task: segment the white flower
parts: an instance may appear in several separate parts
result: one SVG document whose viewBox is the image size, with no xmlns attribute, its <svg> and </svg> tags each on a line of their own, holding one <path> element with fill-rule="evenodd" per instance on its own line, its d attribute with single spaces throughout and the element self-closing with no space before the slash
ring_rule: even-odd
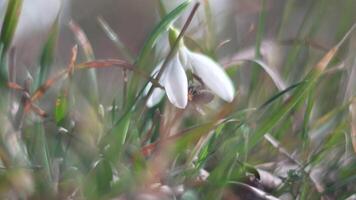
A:
<svg viewBox="0 0 356 200">
<path fill-rule="evenodd" d="M 230 102 L 234 99 L 234 88 L 230 79 L 223 69 L 214 61 L 210 58 L 202 54 L 193 52 L 189 50 L 184 46 L 182 45 L 176 55 L 168 62 L 167 66 L 160 79 L 159 82 L 164 88 L 170 102 L 177 107 L 182 109 L 186 107 L 188 102 L 188 79 L 185 70 L 191 70 L 195 75 L 199 77 L 202 81 L 211 91 L 224 100 Z M 147 101 L 147 106 L 151 107 L 157 104 L 161 100 L 164 95 L 164 90 L 160 88 L 155 88 Z M 155 78 L 162 65 L 162 61 L 154 70 L 152 74 Z M 150 82 L 145 89 L 146 95 L 152 86 Z"/>
</svg>

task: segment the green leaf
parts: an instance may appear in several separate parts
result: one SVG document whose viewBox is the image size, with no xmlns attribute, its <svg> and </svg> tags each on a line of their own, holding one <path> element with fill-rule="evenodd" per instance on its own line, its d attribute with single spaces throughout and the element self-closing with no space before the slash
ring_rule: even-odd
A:
<svg viewBox="0 0 356 200">
<path fill-rule="evenodd" d="M 120 119 L 114 126 L 109 134 L 101 140 L 102 148 L 106 148 L 108 144 L 109 146 L 105 153 L 105 157 L 110 160 L 114 163 L 118 160 L 119 160 L 125 143 L 131 120 L 131 112 L 129 112 L 120 118 Z"/>
<path fill-rule="evenodd" d="M 38 77 L 36 77 L 36 81 L 35 88 L 37 88 L 45 82 L 45 81 L 48 77 L 51 65 L 53 64 L 55 51 L 58 38 L 59 26 L 58 24 L 59 22 L 58 16 L 57 18 L 52 26 L 46 42 L 43 47 L 40 57 L 40 67 L 38 73 Z"/>
<path fill-rule="evenodd" d="M 133 56 L 129 48 L 122 42 L 120 38 L 109 25 L 102 17 L 98 17 L 98 20 L 99 24 L 107 36 L 112 42 L 119 51 L 124 57 L 128 61 L 133 64 L 134 60 Z"/>
<path fill-rule="evenodd" d="M 308 134 L 309 122 L 311 118 L 312 111 L 314 104 L 314 96 L 313 96 L 315 92 L 315 88 L 311 90 L 310 91 L 307 97 L 306 104 L 306 109 L 304 115 L 303 126 L 302 135 L 301 133 L 301 138 L 303 142 L 303 146 L 305 147 L 308 143 Z"/>
<path fill-rule="evenodd" d="M 100 161 L 95 168 L 98 190 L 100 194 L 104 194 L 110 190 L 110 184 L 112 180 L 113 176 L 112 169 L 109 162 L 108 162 L 104 159 Z"/>
<path fill-rule="evenodd" d="M 13 38 L 15 33 L 16 27 L 18 23 L 19 17 L 21 10 L 23 1 L 21 0 L 10 0 L 8 3 L 4 20 L 2 25 L 2 29 L 0 35 L 0 46 L 1 50 L 0 59 L 0 81 L 2 82 L 6 82 L 6 81 L 8 77 L 8 70 L 6 62 L 6 56 L 7 52 L 10 47 Z M 0 83 L 2 85 L 5 83 Z"/>
<path fill-rule="evenodd" d="M 166 15 L 155 28 L 151 33 L 147 40 L 146 41 L 142 49 L 136 62 L 138 63 L 138 67 L 143 67 L 146 60 L 149 55 L 150 55 L 151 51 L 160 35 L 166 31 L 173 22 L 187 7 L 189 5 L 190 1 L 185 1 L 176 8 Z"/>
<path fill-rule="evenodd" d="M 66 116 L 68 112 L 68 99 L 64 92 L 62 92 L 57 98 L 56 102 L 55 111 L 55 119 L 57 123 L 58 124 L 62 122 Z"/>
<path fill-rule="evenodd" d="M 292 85 L 282 91 L 281 91 L 274 95 L 270 98 L 258 108 L 261 109 L 262 109 L 269 105 L 276 100 L 281 97 L 285 94 L 291 91 L 291 90 L 295 89 L 303 84 L 303 82 L 299 82 L 297 83 Z"/>
<path fill-rule="evenodd" d="M 47 187 L 51 187 L 53 182 L 52 175 L 52 170 L 51 159 L 49 149 L 49 141 L 47 137 L 46 136 L 45 130 L 43 124 L 37 122 L 32 126 L 27 128 L 25 135 L 27 139 L 26 142 L 27 147 L 30 159 L 31 159 L 33 165 L 37 165 L 43 167 L 44 176 L 41 179 L 49 184 L 51 184 L 46 186 Z"/>
<path fill-rule="evenodd" d="M 3 54 L 8 50 L 10 46 L 18 23 L 19 17 L 21 10 L 23 1 L 21 0 L 10 0 L 8 3 L 6 12 L 4 20 L 2 25 L 2 29 L 0 35 L 0 42 L 3 46 Z"/>
<path fill-rule="evenodd" d="M 214 142 L 222 133 L 223 128 L 225 127 L 225 123 L 218 126 L 217 127 L 214 134 L 204 143 L 202 148 L 201 149 L 198 153 L 198 158 L 196 164 L 197 168 L 202 168 L 205 162 L 208 158 L 211 153 L 212 153 L 214 146 Z"/>
</svg>

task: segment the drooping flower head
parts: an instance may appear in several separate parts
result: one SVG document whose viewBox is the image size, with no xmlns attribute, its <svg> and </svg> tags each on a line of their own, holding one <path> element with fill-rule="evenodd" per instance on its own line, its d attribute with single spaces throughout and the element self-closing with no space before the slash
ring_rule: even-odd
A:
<svg viewBox="0 0 356 200">
<path fill-rule="evenodd" d="M 151 107 L 157 104 L 162 99 L 165 91 L 170 102 L 177 107 L 182 109 L 186 107 L 188 103 L 188 80 L 186 72 L 189 70 L 201 80 L 203 84 L 215 94 L 227 102 L 231 102 L 234 97 L 234 87 L 231 80 L 221 66 L 216 62 L 207 56 L 203 54 L 190 51 L 186 46 L 185 48 L 183 41 L 181 41 L 178 51 L 174 56 L 167 64 L 167 66 L 158 82 L 164 87 L 164 90 L 160 88 L 155 88 L 147 101 L 147 106 Z M 160 69 L 161 69 L 163 62 L 161 61 L 152 73 L 154 79 Z M 176 39 L 177 31 L 170 29 L 170 41 L 173 41 L 172 38 Z M 149 83 L 146 88 L 146 92 L 153 86 Z"/>
</svg>

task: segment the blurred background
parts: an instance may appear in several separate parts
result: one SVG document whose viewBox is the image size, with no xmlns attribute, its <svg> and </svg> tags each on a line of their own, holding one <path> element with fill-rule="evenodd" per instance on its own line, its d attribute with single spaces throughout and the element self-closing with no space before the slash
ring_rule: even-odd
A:
<svg viewBox="0 0 356 200">
<path fill-rule="evenodd" d="M 275 97 L 288 86 L 299 83 L 312 68 L 345 34 L 356 21 L 356 0 L 201 0 L 201 5 L 185 35 L 185 43 L 192 50 L 204 53 L 214 59 L 226 68 L 238 91 L 238 102 L 235 109 L 241 114 L 234 116 L 238 120 L 249 120 L 250 114 L 258 109 L 258 116 L 240 127 L 227 126 L 226 133 L 237 133 L 221 137 L 222 145 L 231 141 L 229 148 L 212 145 L 218 149 L 220 154 L 208 161 L 207 170 L 212 166 L 218 166 L 229 152 L 240 153 L 235 147 L 243 148 L 245 141 L 249 142 L 249 133 L 254 134 L 254 130 L 270 119 L 275 119 L 270 111 L 277 110 L 288 102 L 286 98 L 279 98 L 266 109 L 259 107 L 271 97 Z M 78 41 L 69 24 L 74 21 L 85 33 L 93 48 L 95 59 L 115 58 L 126 59 L 109 38 L 98 21 L 98 16 L 106 21 L 135 58 L 139 53 L 146 39 L 161 19 L 159 0 L 24 0 L 19 23 L 12 45 L 16 70 L 15 82 L 23 84 L 25 77 L 33 76 L 39 67 L 40 52 L 54 22 L 59 18 L 60 33 L 55 56 L 54 67 L 50 69 L 52 75 L 67 67 L 71 56 L 71 49 Z M 346 190 L 348 196 L 356 187 L 348 182 L 354 181 L 355 157 L 352 148 L 349 126 L 353 122 L 348 117 L 348 103 L 356 94 L 356 70 L 355 65 L 356 39 L 354 33 L 342 46 L 315 87 L 301 103 L 293 108 L 284 121 L 269 129 L 278 142 L 293 155 L 301 159 L 307 167 L 311 161 L 311 173 L 316 181 L 332 187 L 329 192 L 335 199 Z M 78 70 L 74 78 L 76 90 L 76 106 L 84 108 L 78 112 L 73 112 L 68 119 L 81 122 L 73 131 L 89 138 L 92 146 L 74 145 L 73 160 L 88 160 L 84 167 L 91 167 L 93 153 L 87 150 L 96 151 L 96 134 L 100 135 L 105 125 L 97 113 L 98 108 L 84 103 L 89 97 L 84 92 L 83 88 L 88 88 L 81 76 L 83 72 Z M 265 142 L 260 142 L 257 147 L 242 156 L 241 160 L 246 161 L 252 165 L 274 163 L 268 170 L 294 178 L 294 174 L 289 173 L 287 159 L 282 158 L 274 147 Z M 111 107 L 113 99 L 122 100 L 123 71 L 112 68 L 97 70 L 101 109 Z M 148 75 L 161 58 L 167 55 L 168 40 L 162 35 L 144 68 Z M 149 125 L 161 122 L 151 118 L 155 109 L 146 111 L 143 125 L 133 120 L 130 142 L 137 141 L 135 134 L 145 132 Z M 58 95 L 51 89 L 42 101 L 38 104 L 46 111 L 52 112 Z M 204 121 L 206 116 L 191 112 L 182 123 L 186 128 Z M 173 23 L 177 29 L 181 28 L 189 14 L 191 7 Z M 178 6 L 182 1 L 162 0 L 167 12 Z M 0 0 L 0 22 L 3 21 L 7 2 L 12 0 Z M 219 107 L 218 100 L 205 107 L 208 114 L 214 113 Z M 79 48 L 78 64 L 86 59 L 83 49 Z M 46 129 L 57 128 L 52 121 L 45 119 Z M 256 58 L 264 64 L 259 66 L 252 62 Z M 37 129 L 25 129 L 38 133 Z M 60 90 L 60 84 L 53 86 Z M 156 108 L 163 111 L 169 109 Z M 294 164 L 295 169 L 301 167 Z M 52 140 L 58 142 L 57 137 Z M 302 186 L 308 188 L 308 184 Z"/>
<path fill-rule="evenodd" d="M 199 45 L 206 49 L 214 49 L 218 60 L 227 62 L 231 57 L 244 58 L 255 58 L 254 46 L 257 41 L 258 18 L 263 13 L 265 22 L 261 40 L 261 52 L 270 66 L 278 69 L 283 66 L 297 70 L 296 66 L 305 64 L 305 57 L 311 52 L 320 55 L 335 44 L 356 19 L 355 0 L 315 0 L 311 1 L 305 0 L 209 0 L 209 7 L 205 6 L 208 0 L 203 0 L 199 12 L 189 30 L 187 35 L 198 41 L 205 41 Z M 17 65 L 30 69 L 34 68 L 39 56 L 39 52 L 52 24 L 59 13 L 61 26 L 60 39 L 58 43 L 56 62 L 59 67 L 68 63 L 70 49 L 76 43 L 75 38 L 68 25 L 69 21 L 73 20 L 83 29 L 92 45 L 96 58 L 120 58 L 121 56 L 115 47 L 105 34 L 99 24 L 96 17 L 102 16 L 117 34 L 125 45 L 136 55 L 142 46 L 148 34 L 159 20 L 158 0 L 25 0 L 19 26 L 13 44 L 16 48 L 17 60 Z M 287 63 L 288 67 L 283 59 L 289 51 L 288 47 L 296 41 L 307 42 L 317 47 L 298 52 L 296 63 Z M 121 75 L 117 70 L 108 72 L 104 70 L 99 72 L 99 80 L 105 77 L 105 88 L 112 88 L 109 83 L 116 83 Z M 164 0 L 164 4 L 169 11 L 182 1 Z M 1 20 L 3 18 L 6 0 L 0 0 Z M 180 17 L 175 24 L 179 28 L 187 17 L 188 11 L 185 16 Z M 292 82 L 300 77 L 286 77 Z M 206 17 L 206 10 L 211 10 L 210 17 Z M 22 69 L 19 75 L 19 80 L 24 74 Z M 247 76 L 242 76 L 242 81 Z"/>
</svg>

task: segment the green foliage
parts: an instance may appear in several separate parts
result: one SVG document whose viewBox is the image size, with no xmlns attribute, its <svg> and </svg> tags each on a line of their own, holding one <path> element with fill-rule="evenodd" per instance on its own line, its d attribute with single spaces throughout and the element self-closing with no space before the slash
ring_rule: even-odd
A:
<svg viewBox="0 0 356 200">
<path fill-rule="evenodd" d="M 161 19 L 148 36 L 136 59 L 114 31 L 102 17 L 99 22 L 105 33 L 125 59 L 96 59 L 88 39 L 80 27 L 72 22 L 71 28 L 83 54 L 84 62 L 77 58 L 78 46 L 73 46 L 71 58 L 66 68 L 53 70 L 60 24 L 58 20 L 54 23 L 42 48 L 34 83 L 26 80 L 24 85 L 7 81 L 7 72 L 1 76 L 0 120 L 0 199 L 177 199 L 186 200 L 209 199 L 276 199 L 285 194 L 294 199 L 345 199 L 355 193 L 356 167 L 355 124 L 355 79 L 352 75 L 356 63 L 347 64 L 346 60 L 354 58 L 351 37 L 356 25 L 351 26 L 350 13 L 346 13 L 340 29 L 328 36 L 339 42 L 332 48 L 322 49 L 319 44 L 305 42 L 306 38 L 296 38 L 292 43 L 276 41 L 279 46 L 289 46 L 285 52 L 279 52 L 284 68 L 272 67 L 265 57 L 264 43 L 268 27 L 269 1 L 262 0 L 256 31 L 256 44 L 252 48 L 253 56 L 248 59 L 234 60 L 236 51 L 228 53 L 230 63 L 226 64 L 226 70 L 233 81 L 238 91 L 234 101 L 227 103 L 216 98 L 208 102 L 195 102 L 193 95 L 208 92 L 206 87 L 191 94 L 187 109 L 177 109 L 167 101 L 162 101 L 156 106 L 148 108 L 145 104 L 147 83 L 159 88 L 157 80 L 149 80 L 150 71 L 154 49 L 158 40 L 189 7 L 191 1 L 185 1 L 171 11 L 167 11 L 162 0 L 158 2 Z M 122 81 L 124 90 L 108 104 L 99 98 L 101 91 L 78 92 L 77 73 L 98 71 L 108 67 L 116 67 L 110 70 L 123 70 L 129 82 Z M 0 38 L 1 69 L 8 69 L 9 51 L 23 1 L 11 0 L 8 4 Z M 217 58 L 219 40 L 211 4 L 206 2 L 204 9 L 207 24 L 200 24 L 197 28 L 205 30 L 203 43 L 185 31 L 185 42 L 200 45 L 212 58 Z M 324 21 L 327 0 L 318 0 L 310 4 L 297 33 L 297 37 L 316 36 L 320 26 L 333 26 Z M 288 22 L 297 9 L 294 1 L 288 1 L 285 6 L 277 38 L 288 32 Z M 192 78 L 189 83 L 193 89 L 199 81 Z M 356 4 L 348 0 L 345 5 L 349 7 Z M 299 59 L 302 53 L 308 54 L 303 61 Z M 92 79 L 92 84 L 98 86 L 96 80 Z M 52 69 L 53 76 L 48 75 Z"/>
<path fill-rule="evenodd" d="M 41 86 L 48 78 L 49 72 L 50 72 L 50 68 L 53 64 L 54 60 L 56 45 L 58 39 L 59 29 L 59 19 L 58 16 L 50 31 L 48 38 L 43 47 L 39 62 L 40 64 L 38 74 L 38 76 L 36 76 L 35 84 L 35 88 L 37 88 Z"/>
<path fill-rule="evenodd" d="M 1 83 L 0 84 L 2 88 L 5 83 L 4 83 L 8 78 L 8 71 L 7 60 L 6 56 L 11 44 L 16 28 L 19 18 L 20 13 L 22 6 L 23 1 L 21 0 L 12 0 L 8 2 L 8 3 L 5 16 L 3 23 L 1 27 L 0 40 L 0 50 L 1 48 L 0 55 L 0 79 Z"/>
<path fill-rule="evenodd" d="M 13 1 L 9 1 L 7 7 L 5 17 L 2 26 L 2 28 L 0 36 L 0 42 L 3 46 L 3 53 L 8 51 L 10 47 L 15 32 L 22 6 L 23 1 L 21 0 L 11 0 Z"/>
</svg>

